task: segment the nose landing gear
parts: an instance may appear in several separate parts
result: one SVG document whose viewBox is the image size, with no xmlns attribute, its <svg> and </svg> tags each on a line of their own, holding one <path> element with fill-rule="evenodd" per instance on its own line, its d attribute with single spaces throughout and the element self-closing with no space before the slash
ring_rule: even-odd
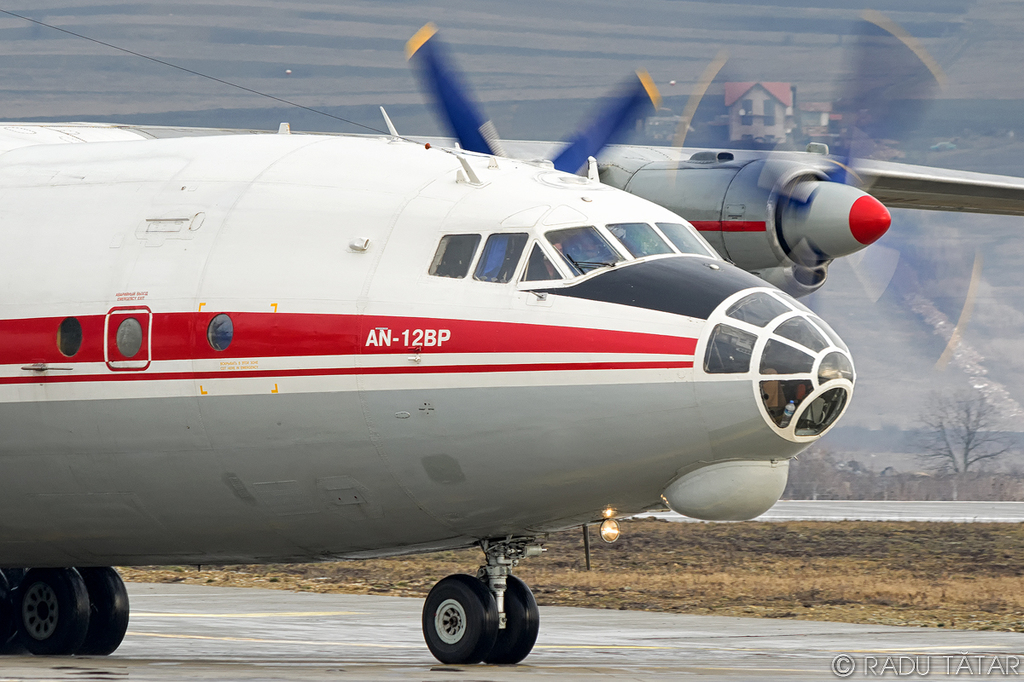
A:
<svg viewBox="0 0 1024 682">
<path fill-rule="evenodd" d="M 541 546 L 531 544 L 532 538 L 480 542 L 487 561 L 479 570 L 477 577 L 461 574 L 446 577 L 435 585 L 425 601 L 422 620 L 424 637 L 431 652 L 441 662 L 449 664 L 469 664 L 483 662 L 494 664 L 514 664 L 524 659 L 532 650 L 539 631 L 539 611 L 534 597 L 526 584 L 509 573 L 523 558 L 541 555 Z"/>
</svg>

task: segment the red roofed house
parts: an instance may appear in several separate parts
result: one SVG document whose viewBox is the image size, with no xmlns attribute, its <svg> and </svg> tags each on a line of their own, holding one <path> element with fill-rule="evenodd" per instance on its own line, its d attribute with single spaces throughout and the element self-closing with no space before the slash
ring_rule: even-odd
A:
<svg viewBox="0 0 1024 682">
<path fill-rule="evenodd" d="M 731 142 L 744 141 L 769 144 L 784 141 L 792 127 L 793 105 L 793 92 L 789 83 L 773 82 L 746 82 L 742 83 L 725 83 L 725 104 L 729 111 L 729 136 Z"/>
</svg>

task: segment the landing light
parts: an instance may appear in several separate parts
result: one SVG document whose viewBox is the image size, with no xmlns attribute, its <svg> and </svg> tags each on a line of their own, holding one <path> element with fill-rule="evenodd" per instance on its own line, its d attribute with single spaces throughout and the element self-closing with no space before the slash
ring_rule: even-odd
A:
<svg viewBox="0 0 1024 682">
<path fill-rule="evenodd" d="M 603 541 L 610 543 L 616 542 L 620 535 L 620 529 L 619 525 L 615 519 L 608 518 L 603 521 L 600 527 L 600 535 Z"/>
</svg>

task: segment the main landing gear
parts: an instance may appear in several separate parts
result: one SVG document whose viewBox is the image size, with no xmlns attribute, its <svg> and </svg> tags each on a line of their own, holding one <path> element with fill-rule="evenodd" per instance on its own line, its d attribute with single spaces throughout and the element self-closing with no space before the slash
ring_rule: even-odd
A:
<svg viewBox="0 0 1024 682">
<path fill-rule="evenodd" d="M 94 568 L 32 569 L 24 573 L 14 569 L 0 570 L 0 654 L 27 653 L 38 655 L 108 655 L 118 648 L 127 630 L 129 614 L 129 600 L 124 584 L 116 570 L 109 567 Z"/>
<path fill-rule="evenodd" d="M 484 541 L 480 543 L 486 558 L 486 564 L 481 566 L 476 577 L 460 574 L 448 576 L 436 584 L 425 601 L 422 619 L 424 637 L 431 653 L 444 664 L 470 664 L 482 662 L 493 664 L 515 664 L 524 659 L 532 650 L 539 631 L 539 611 L 532 593 L 524 582 L 511 575 L 511 570 L 523 558 L 541 555 L 541 546 L 531 544 L 532 539 L 510 539 L 498 541 Z"/>
</svg>

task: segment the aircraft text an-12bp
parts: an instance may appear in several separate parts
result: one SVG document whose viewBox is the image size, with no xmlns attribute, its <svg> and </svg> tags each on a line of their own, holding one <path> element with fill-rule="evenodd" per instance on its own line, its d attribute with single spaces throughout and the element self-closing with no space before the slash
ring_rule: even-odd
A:
<svg viewBox="0 0 1024 682">
<path fill-rule="evenodd" d="M 113 565 L 304 561 L 382 556 L 480 544 L 487 557 L 479 576 L 452 576 L 437 583 L 424 608 L 424 633 L 432 653 L 445 662 L 516 662 L 530 653 L 538 628 L 536 602 L 509 569 L 538 550 L 544 532 L 594 523 L 661 505 L 704 519 L 750 519 L 774 504 L 785 486 L 788 460 L 832 427 L 850 402 L 855 376 L 848 350 L 827 324 L 786 294 L 721 259 L 693 227 L 665 208 L 601 183 L 532 163 L 435 148 L 387 137 L 245 134 L 157 139 L 133 127 L 27 124 L 0 129 L 0 228 L 6 248 L 0 254 L 0 568 L 0 629 L 36 654 L 107 653 L 117 648 L 127 624 L 127 598 Z"/>
</svg>

